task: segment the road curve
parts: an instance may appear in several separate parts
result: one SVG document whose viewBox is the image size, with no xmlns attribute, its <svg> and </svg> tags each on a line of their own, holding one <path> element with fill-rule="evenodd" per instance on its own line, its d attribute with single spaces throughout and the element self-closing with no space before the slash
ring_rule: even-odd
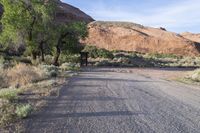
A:
<svg viewBox="0 0 200 133">
<path fill-rule="evenodd" d="M 200 88 L 170 81 L 151 78 L 132 73 L 121 73 L 115 72 L 110 69 L 92 69 L 87 71 L 82 72 L 77 76 L 71 78 L 68 84 L 61 89 L 59 98 L 53 99 L 49 99 L 48 104 L 43 111 L 35 114 L 26 122 L 25 126 L 28 133 L 200 133 Z"/>
</svg>

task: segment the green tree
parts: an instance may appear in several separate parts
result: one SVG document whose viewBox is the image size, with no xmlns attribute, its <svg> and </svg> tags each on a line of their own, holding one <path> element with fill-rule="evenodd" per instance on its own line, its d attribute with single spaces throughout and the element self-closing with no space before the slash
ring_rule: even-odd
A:
<svg viewBox="0 0 200 133">
<path fill-rule="evenodd" d="M 81 52 L 78 50 L 79 46 L 79 41 L 80 39 L 84 39 L 88 34 L 87 27 L 86 23 L 82 22 L 73 22 L 75 23 L 66 24 L 62 24 L 57 27 L 57 29 L 56 33 L 57 33 L 55 37 L 57 38 L 57 42 L 55 46 L 55 51 L 53 64 L 57 66 L 58 64 L 59 66 L 59 59 L 61 52 L 64 54 L 71 52 Z"/>
<path fill-rule="evenodd" d="M 48 27 L 50 22 L 52 22 L 54 15 L 54 11 L 56 8 L 56 0 L 4 0 L 0 0 L 0 2 L 3 6 L 4 12 L 1 21 L 2 26 L 2 30 L 0 38 L 1 43 L 5 45 L 12 42 L 16 43 L 21 42 L 27 44 L 27 50 L 31 52 L 33 59 L 36 59 L 37 52 L 40 45 L 38 44 L 43 44 L 47 38 L 45 33 L 48 33 L 49 27 Z M 41 35 L 40 37 L 38 36 Z"/>
</svg>

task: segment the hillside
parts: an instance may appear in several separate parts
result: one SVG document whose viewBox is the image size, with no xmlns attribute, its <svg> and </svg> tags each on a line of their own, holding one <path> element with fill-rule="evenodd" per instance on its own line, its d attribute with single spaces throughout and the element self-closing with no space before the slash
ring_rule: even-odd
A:
<svg viewBox="0 0 200 133">
<path fill-rule="evenodd" d="M 68 22 L 79 21 L 83 21 L 88 23 L 94 21 L 94 19 L 79 9 L 66 3 L 64 3 L 60 1 L 58 3 L 59 6 L 57 7 L 59 7 L 57 12 L 56 17 L 57 22 Z"/>
<path fill-rule="evenodd" d="M 148 27 L 143 26 L 139 24 L 123 22 L 111 22 L 95 21 L 97 22 L 93 22 L 88 25 L 89 30 L 89 34 L 88 38 L 84 41 L 82 42 L 85 44 L 92 45 L 110 50 L 115 50 L 134 51 L 144 53 L 156 53 L 169 54 L 184 55 L 188 55 L 193 56 L 200 55 L 200 44 L 198 43 L 185 38 L 178 34 L 160 29 Z"/>
<path fill-rule="evenodd" d="M 183 33 L 181 34 L 183 37 L 193 41 L 198 42 L 200 43 L 200 34 L 195 34 L 188 32 Z"/>
</svg>

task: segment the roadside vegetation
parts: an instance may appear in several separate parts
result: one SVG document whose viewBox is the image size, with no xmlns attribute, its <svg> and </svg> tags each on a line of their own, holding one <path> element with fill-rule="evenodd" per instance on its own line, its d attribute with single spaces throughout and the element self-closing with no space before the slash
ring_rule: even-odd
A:
<svg viewBox="0 0 200 133">
<path fill-rule="evenodd" d="M 84 51 L 88 51 L 90 56 L 89 60 L 90 64 L 94 66 L 101 67 L 136 67 L 143 68 L 148 67 L 157 68 L 185 68 L 198 69 L 192 72 L 191 72 L 181 79 L 177 79 L 181 82 L 200 85 L 200 70 L 197 68 L 200 68 L 200 57 L 195 57 L 179 56 L 171 54 L 146 53 L 146 54 L 135 52 L 115 51 L 110 51 L 92 46 L 85 46 Z"/>
<path fill-rule="evenodd" d="M 43 99 L 46 97 L 55 97 L 59 95 L 59 90 L 66 81 L 67 78 L 80 70 L 79 59 L 79 53 L 83 48 L 79 42 L 80 39 L 84 39 L 87 35 L 87 26 L 84 22 L 60 23 L 55 22 L 55 13 L 57 9 L 57 0 L 51 0 L 47 2 L 46 0 L 0 0 L 0 4 L 3 6 L 4 12 L 1 17 L 0 48 L 0 133 L 2 128 L 7 129 L 29 116 L 32 112 L 37 110 L 44 106 L 46 101 Z"/>
<path fill-rule="evenodd" d="M 12 63 L 12 65 L 8 67 L 4 67 L 0 68 L 0 122 L 0 126 L 7 128 L 11 123 L 19 121 L 29 116 L 31 112 L 40 109 L 45 103 L 44 97 L 55 96 L 59 96 L 59 90 L 66 80 L 65 79 L 69 77 L 72 70 L 74 74 L 80 69 L 79 65 L 71 62 L 66 62 L 59 66 L 44 64 L 33 65 L 22 63 L 15 63 L 17 64 Z M 37 98 L 39 100 L 33 100 Z M 4 65 L 6 64 L 1 64 Z"/>
<path fill-rule="evenodd" d="M 197 69 L 193 71 L 188 73 L 187 76 L 186 76 L 182 78 L 178 79 L 178 81 L 189 84 L 200 85 L 200 69 Z"/>
<path fill-rule="evenodd" d="M 89 52 L 90 58 L 89 60 L 92 65 L 99 66 L 104 66 L 123 67 L 165 67 L 184 68 L 196 68 L 200 67 L 200 57 L 187 57 L 179 56 L 171 54 L 162 54 L 146 53 L 146 54 L 135 52 L 115 51 L 108 51 L 104 49 L 99 49 L 94 46 L 86 46 L 84 50 L 85 51 Z"/>
</svg>

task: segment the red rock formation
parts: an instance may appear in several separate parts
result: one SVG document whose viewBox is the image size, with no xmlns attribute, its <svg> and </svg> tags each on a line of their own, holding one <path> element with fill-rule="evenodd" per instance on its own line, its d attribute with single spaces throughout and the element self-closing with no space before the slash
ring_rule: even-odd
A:
<svg viewBox="0 0 200 133">
<path fill-rule="evenodd" d="M 58 5 L 59 7 L 57 12 L 56 19 L 57 22 L 62 22 L 62 23 L 78 21 L 83 21 L 87 23 L 94 21 L 94 19 L 89 16 L 79 9 L 68 4 L 64 3 L 60 1 L 59 0 Z"/>
<path fill-rule="evenodd" d="M 88 38 L 82 43 L 95 46 L 102 48 L 105 48 L 109 50 L 114 50 L 135 51 L 145 53 L 161 53 L 166 54 L 187 55 L 193 56 L 197 55 L 200 55 L 200 44 L 197 43 L 187 39 L 178 34 L 171 32 L 165 31 L 158 28 L 145 27 L 141 25 L 132 23 L 116 22 L 93 22 L 88 25 L 89 30 L 89 34 Z"/>
<path fill-rule="evenodd" d="M 199 42 L 200 44 L 200 34 L 195 34 L 187 32 L 181 34 L 183 37 L 188 39 L 192 41 Z"/>
</svg>

